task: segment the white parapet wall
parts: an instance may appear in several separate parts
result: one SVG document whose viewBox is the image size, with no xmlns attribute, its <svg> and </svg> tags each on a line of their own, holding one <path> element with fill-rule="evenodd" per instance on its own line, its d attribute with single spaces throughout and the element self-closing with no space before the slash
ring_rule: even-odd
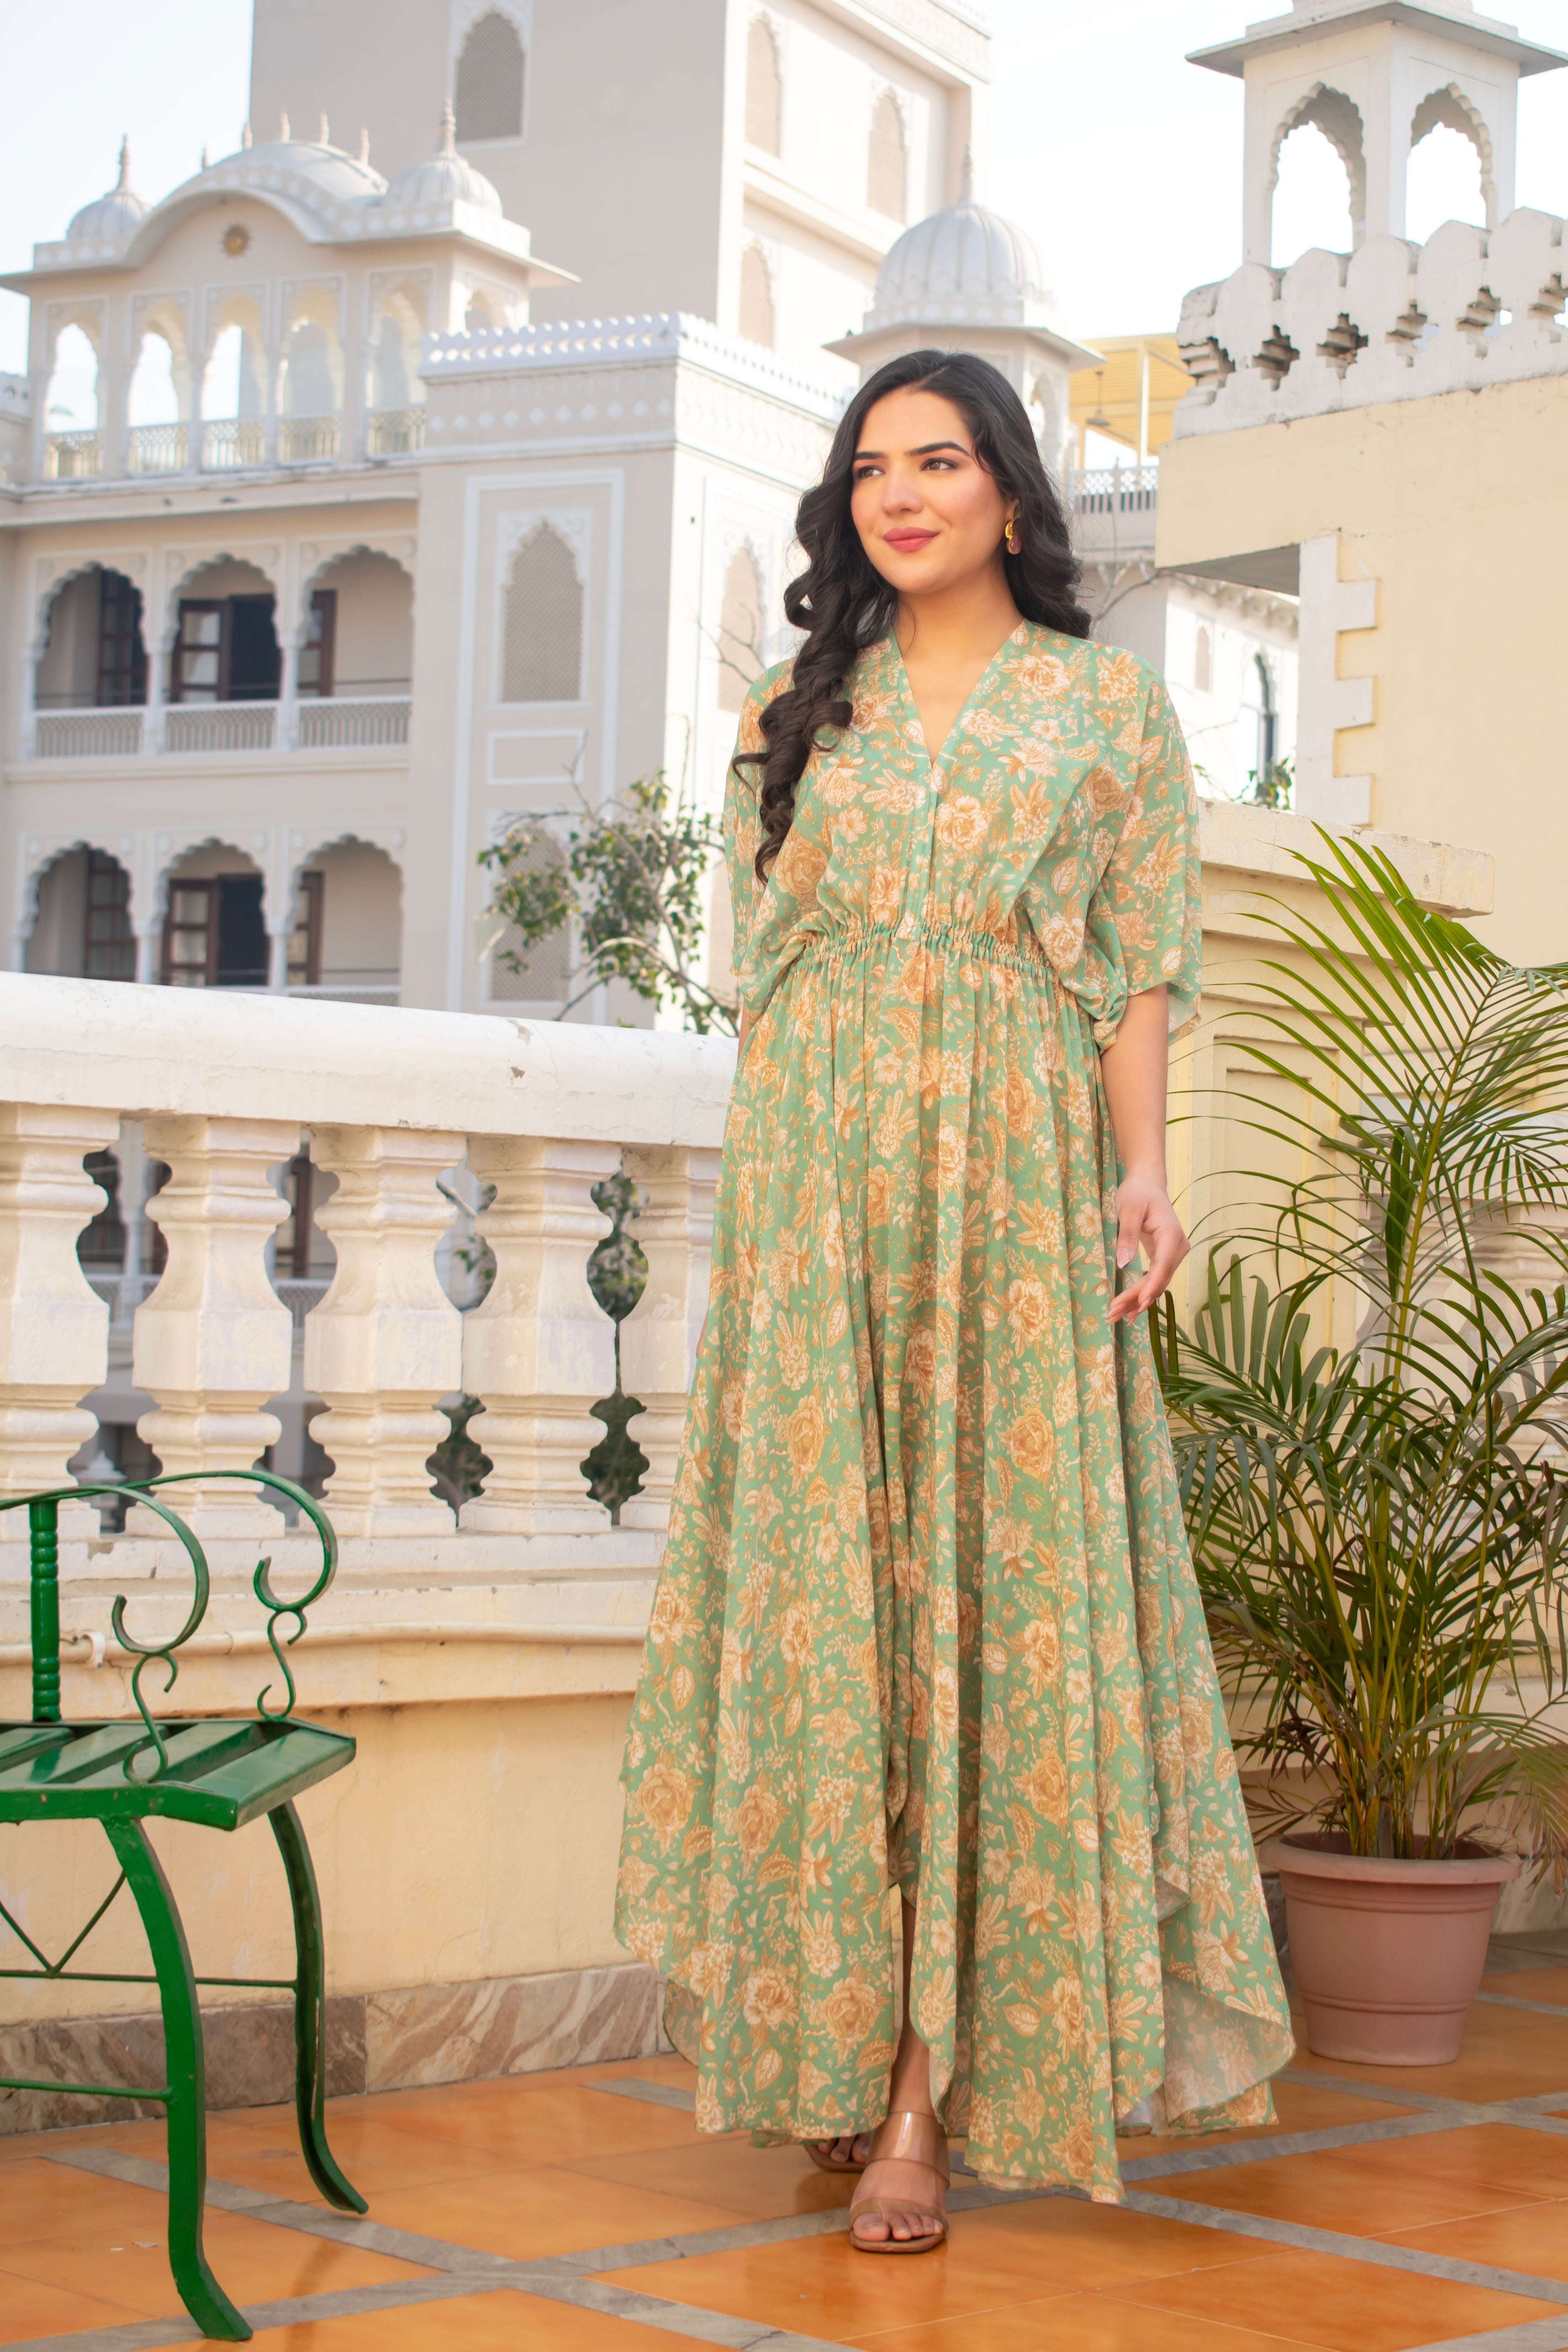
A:
<svg viewBox="0 0 1568 2352">
<path fill-rule="evenodd" d="M 1178 330 L 1181 354 L 1195 383 L 1174 414 L 1178 438 L 1568 372 L 1562 219 L 1521 207 L 1492 230 L 1450 221 L 1421 245 L 1390 236 L 1368 236 L 1351 255 L 1313 247 L 1283 270 L 1252 261 L 1185 296 Z"/>
</svg>

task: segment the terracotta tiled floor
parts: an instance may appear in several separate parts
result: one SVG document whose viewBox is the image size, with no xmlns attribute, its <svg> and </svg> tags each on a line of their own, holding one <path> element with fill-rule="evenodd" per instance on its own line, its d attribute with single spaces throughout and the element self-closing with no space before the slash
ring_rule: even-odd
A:
<svg viewBox="0 0 1568 2352">
<path fill-rule="evenodd" d="M 1116 2210 L 1062 2196 L 993 2201 L 959 2173 L 952 2243 L 929 2259 L 874 2262 L 852 2252 L 840 2223 L 850 2184 L 820 2174 L 795 2151 L 698 2139 L 688 2105 L 692 2070 L 672 2057 L 333 2103 L 329 2126 L 338 2158 L 372 2204 L 365 2225 L 331 2221 L 300 2159 L 286 2110 L 240 2112 L 211 2118 L 207 2250 L 217 2277 L 254 2320 L 261 2352 L 656 2352 L 685 2343 L 742 2345 L 770 2327 L 770 2352 L 850 2345 L 885 2352 L 1407 2352 L 1463 2339 L 1468 2352 L 1568 2352 L 1568 1942 L 1501 1940 L 1455 2066 L 1415 2070 L 1345 2067 L 1302 2053 L 1278 2089 L 1278 2124 L 1200 2143 L 1133 2139 L 1124 2144 L 1130 2203 Z M 150 2352 L 184 2339 L 163 2249 L 161 2126 L 136 2125 L 0 2140 L 0 2346 Z"/>
</svg>

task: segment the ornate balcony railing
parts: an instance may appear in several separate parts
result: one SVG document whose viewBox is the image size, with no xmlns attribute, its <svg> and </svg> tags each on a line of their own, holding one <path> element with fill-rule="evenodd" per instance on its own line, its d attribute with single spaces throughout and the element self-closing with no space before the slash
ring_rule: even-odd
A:
<svg viewBox="0 0 1568 2352">
<path fill-rule="evenodd" d="M 374 411 L 370 416 L 367 434 L 367 453 L 373 457 L 410 454 L 423 448 L 425 439 L 425 410 L 421 407 Z"/>
<path fill-rule="evenodd" d="M 260 467 L 266 456 L 266 426 L 262 419 L 229 419 L 206 422 L 202 427 L 201 467 L 205 471 L 227 471 Z"/>
<path fill-rule="evenodd" d="M 1159 468 L 1157 461 L 1141 465 L 1075 470 L 1066 474 L 1067 501 L 1077 515 L 1152 514 L 1156 510 Z"/>
<path fill-rule="evenodd" d="M 112 708 L 39 712 L 35 719 L 34 757 L 76 758 L 136 755 L 142 748 L 143 713 L 141 708 Z"/>
<path fill-rule="evenodd" d="M 319 462 L 335 458 L 339 453 L 341 431 L 339 415 L 333 414 L 310 416 L 289 416 L 280 420 L 279 426 L 278 455 L 282 463 Z"/>
<path fill-rule="evenodd" d="M 340 698 L 303 700 L 299 704 L 298 741 L 300 750 L 401 746 L 408 742 L 411 703 L 407 697 Z"/>
<path fill-rule="evenodd" d="M 183 421 L 130 427 L 127 437 L 127 471 L 139 475 L 185 471 L 190 463 L 190 429 Z"/>
<path fill-rule="evenodd" d="M 278 706 L 270 701 L 174 705 L 165 711 L 163 726 L 163 748 L 167 753 L 210 753 L 273 750 L 277 738 Z"/>
<path fill-rule="evenodd" d="M 64 480 L 89 478 L 100 474 L 102 469 L 102 436 L 97 429 L 52 433 L 47 436 L 45 447 L 45 475 L 47 479 Z"/>
</svg>

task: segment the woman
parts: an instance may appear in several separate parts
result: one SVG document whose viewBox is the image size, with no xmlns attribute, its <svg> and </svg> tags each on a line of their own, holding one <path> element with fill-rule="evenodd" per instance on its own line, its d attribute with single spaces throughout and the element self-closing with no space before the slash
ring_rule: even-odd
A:
<svg viewBox="0 0 1568 2352">
<path fill-rule="evenodd" d="M 646 1666 L 629 1727 L 619 1934 L 668 1978 L 668 2029 L 700 2068 L 699 2127 L 800 2140 L 828 2168 L 858 2171 L 850 2238 L 865 2252 L 922 2252 L 942 2242 L 948 2134 L 966 2134 L 968 2164 L 995 2185 L 1071 2183 L 1118 2200 L 1117 2127 L 1199 2131 L 1262 2120 L 1292 2039 L 1191 1568 L 1144 1318 L 1188 1248 L 1165 1188 L 1167 1041 L 1195 1019 L 1200 950 L 1195 802 L 1178 728 L 1158 677 L 1132 655 L 1089 643 L 1063 520 L 1019 401 L 1001 373 L 975 357 L 923 351 L 887 364 L 853 399 L 797 527 L 809 564 L 784 601 L 805 643 L 752 691 L 730 780 L 726 821 L 744 1024 L 715 1219 L 712 1285 Z"/>
</svg>

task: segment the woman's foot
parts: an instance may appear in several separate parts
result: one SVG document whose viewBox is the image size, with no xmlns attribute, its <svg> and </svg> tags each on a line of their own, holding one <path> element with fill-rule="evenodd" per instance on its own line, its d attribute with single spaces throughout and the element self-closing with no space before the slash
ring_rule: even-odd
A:
<svg viewBox="0 0 1568 2352">
<path fill-rule="evenodd" d="M 893 2111 L 871 2137 L 869 2158 L 850 2206 L 850 2237 L 857 2248 L 869 2252 L 921 2252 L 934 2249 L 946 2236 L 947 2151 L 945 2137 L 931 2112 Z"/>
<path fill-rule="evenodd" d="M 820 2168 L 833 2172 L 859 2174 L 868 2160 L 870 2135 L 864 2133 L 852 2136 L 841 2136 L 834 2139 L 812 2141 L 804 2144 L 810 2158 Z"/>
</svg>

